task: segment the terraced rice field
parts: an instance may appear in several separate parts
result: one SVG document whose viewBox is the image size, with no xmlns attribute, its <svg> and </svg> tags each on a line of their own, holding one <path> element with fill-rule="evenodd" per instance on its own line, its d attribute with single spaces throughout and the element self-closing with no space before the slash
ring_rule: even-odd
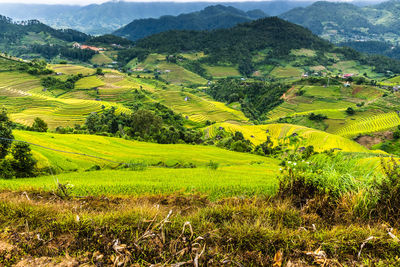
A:
<svg viewBox="0 0 400 267">
<path fill-rule="evenodd" d="M 207 71 L 209 74 L 215 78 L 232 77 L 236 77 L 241 76 L 241 75 L 238 70 L 237 67 L 225 66 L 209 66 L 205 65 L 204 67 Z"/>
<path fill-rule="evenodd" d="M 324 113 L 331 113 L 335 110 L 341 111 L 346 109 L 349 107 L 356 108 L 356 104 L 346 101 L 330 101 L 316 100 L 312 100 L 305 98 L 299 98 L 294 101 L 290 103 L 289 102 L 285 102 L 280 105 L 269 112 L 268 111 L 267 117 L 272 121 L 276 120 L 282 117 L 291 116 L 298 114 L 308 114 L 312 112 L 315 113 L 323 112 Z M 338 114 L 334 115 L 337 116 Z"/>
<path fill-rule="evenodd" d="M 102 112 L 102 107 L 109 108 L 113 106 L 117 108 L 116 113 L 124 113 L 128 114 L 132 112 L 130 110 L 120 104 L 109 102 L 91 100 L 75 99 L 65 99 L 46 97 L 48 98 L 39 98 L 40 101 L 32 101 L 35 103 L 30 108 L 18 110 L 16 113 L 11 109 L 10 116 L 13 121 L 26 125 L 31 125 L 36 117 L 40 117 L 48 124 L 50 128 L 55 128 L 59 126 L 73 126 L 76 124 L 82 124 L 90 113 L 95 112 Z M 14 105 L 20 102 L 20 105 L 27 100 L 20 101 L 20 99 L 11 99 L 11 104 L 8 100 L 7 107 L 14 104 Z M 28 103 L 37 97 L 33 95 L 29 97 Z"/>
<path fill-rule="evenodd" d="M 27 141 L 44 146 L 52 148 L 66 151 L 83 153 L 101 157 L 111 160 L 121 162 L 145 162 L 151 165 L 155 165 L 161 162 L 172 166 L 177 163 L 192 163 L 199 167 L 205 167 L 211 160 L 220 164 L 220 166 L 243 165 L 248 165 L 255 161 L 274 165 L 276 161 L 268 158 L 250 154 L 234 152 L 210 146 L 192 145 L 166 145 L 126 140 L 121 138 L 114 138 L 90 135 L 65 135 L 50 133 L 42 133 L 22 131 L 14 131 L 13 133 L 16 139 Z M 100 159 L 62 153 L 44 149 L 40 147 L 32 146 L 35 157 L 39 160 L 39 165 L 44 168 L 50 164 L 66 171 L 71 170 L 84 170 L 96 164 L 103 165 L 117 165 Z"/>
<path fill-rule="evenodd" d="M 116 107 L 118 113 L 130 113 L 131 111 L 122 105 L 112 102 L 98 101 L 86 99 L 68 98 L 69 95 L 66 95 L 61 98 L 57 98 L 53 96 L 54 91 L 44 90 L 40 83 L 41 78 L 24 73 L 12 71 L 14 72 L 0 72 L 0 106 L 6 107 L 12 119 L 17 122 L 26 125 L 31 125 L 36 116 L 44 119 L 48 124 L 50 128 L 55 128 L 59 126 L 71 126 L 83 123 L 87 115 L 93 112 L 102 112 L 102 106 L 108 108 L 112 106 Z M 95 85 L 106 84 L 95 76 L 91 76 L 81 79 L 78 83 L 77 87 L 88 88 Z"/>
<path fill-rule="evenodd" d="M 105 84 L 99 77 L 95 76 L 88 76 L 90 77 L 85 77 L 77 81 L 75 85 L 75 89 L 89 89 L 104 86 Z"/>
<path fill-rule="evenodd" d="M 395 127 L 400 125 L 400 118 L 397 112 L 388 112 L 390 113 L 385 113 L 373 116 L 368 117 L 360 118 L 356 121 L 337 130 L 335 134 L 345 137 L 349 138 L 354 137 L 361 134 L 367 134 L 387 130 Z"/>
<path fill-rule="evenodd" d="M 92 59 L 91 60 L 90 59 L 91 63 L 98 65 L 105 65 L 109 64 L 113 62 L 114 61 L 103 53 L 99 53 L 99 54 L 94 55 Z"/>
<path fill-rule="evenodd" d="M 202 97 L 186 92 L 167 90 L 157 90 L 154 94 L 162 103 L 170 108 L 176 112 L 188 117 L 192 120 L 198 122 L 202 122 L 208 120 L 212 121 L 221 122 L 230 120 L 237 121 L 249 121 L 242 112 L 228 107 L 223 103 L 213 101 L 206 97 Z"/>
<path fill-rule="evenodd" d="M 286 67 L 278 67 L 274 68 L 270 74 L 275 77 L 278 78 L 300 78 L 302 74 L 302 70 L 294 67 L 288 66 Z"/>
<path fill-rule="evenodd" d="M 200 76 L 183 68 L 183 67 L 173 64 L 164 62 L 157 65 L 157 70 L 159 70 L 162 72 L 161 77 L 167 81 L 171 83 L 180 85 L 181 84 L 206 84 L 207 80 Z"/>
<path fill-rule="evenodd" d="M 54 70 L 55 72 L 59 72 L 66 75 L 70 75 L 74 74 L 74 75 L 78 74 L 89 75 L 94 74 L 96 70 L 94 69 L 89 68 L 77 65 L 61 64 L 52 64 L 54 65 L 50 65 L 50 69 Z"/>
<path fill-rule="evenodd" d="M 229 123 L 218 123 L 220 124 L 215 124 L 206 128 L 205 131 L 206 136 L 210 137 L 214 137 L 219 127 L 223 127 L 227 131 L 233 133 L 236 131 L 242 132 L 245 138 L 249 140 L 255 145 L 257 145 L 267 140 L 268 135 L 276 145 L 279 142 L 283 142 L 285 138 L 290 136 L 295 133 L 304 138 L 301 144 L 303 146 L 307 146 L 312 145 L 316 151 L 323 151 L 333 149 L 339 149 L 348 152 L 368 152 L 368 149 L 367 149 L 355 142 L 346 138 L 321 131 L 301 126 L 286 124 L 247 125 L 237 125 Z"/>
</svg>

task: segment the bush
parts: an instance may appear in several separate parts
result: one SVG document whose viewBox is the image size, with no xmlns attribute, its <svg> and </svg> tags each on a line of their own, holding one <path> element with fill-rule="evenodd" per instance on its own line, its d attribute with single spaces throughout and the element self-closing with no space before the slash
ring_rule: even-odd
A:
<svg viewBox="0 0 400 267">
<path fill-rule="evenodd" d="M 142 161 L 137 161 L 139 162 L 130 162 L 127 166 L 130 170 L 137 171 L 143 171 L 147 169 L 148 165 L 147 163 Z"/>
<path fill-rule="evenodd" d="M 308 117 L 310 120 L 319 121 L 319 122 L 324 120 L 328 118 L 327 116 L 322 114 L 318 114 L 310 113 Z"/>
<path fill-rule="evenodd" d="M 394 224 L 399 224 L 400 214 L 400 166 L 398 162 L 392 157 L 390 161 L 386 161 L 383 159 L 381 159 L 381 164 L 385 177 L 379 182 L 375 181 L 369 192 L 370 195 L 374 196 L 376 203 L 372 207 L 372 213 L 376 215 L 381 219 Z"/>
<path fill-rule="evenodd" d="M 210 161 L 207 165 L 208 168 L 213 170 L 217 170 L 219 166 L 219 163 L 215 162 L 211 160 Z"/>
<path fill-rule="evenodd" d="M 8 160 L 1 160 L 0 163 L 0 178 L 6 179 L 10 179 L 14 178 L 16 174 L 10 161 Z"/>
<path fill-rule="evenodd" d="M 351 107 L 349 107 L 346 109 L 346 113 L 349 115 L 354 115 L 355 114 L 355 110 Z"/>
<path fill-rule="evenodd" d="M 32 126 L 32 130 L 34 131 L 41 132 L 47 132 L 48 126 L 46 122 L 40 118 L 38 117 L 36 117 Z"/>
</svg>

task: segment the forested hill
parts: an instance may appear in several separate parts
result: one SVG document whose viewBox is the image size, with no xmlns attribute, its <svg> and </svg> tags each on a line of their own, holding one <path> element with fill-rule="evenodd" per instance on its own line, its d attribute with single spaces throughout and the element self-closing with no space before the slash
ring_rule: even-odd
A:
<svg viewBox="0 0 400 267">
<path fill-rule="evenodd" d="M 0 16 L 0 51 L 6 53 L 26 59 L 31 59 L 39 57 L 43 57 L 50 60 L 51 59 L 58 56 L 72 60 L 87 61 L 93 56 L 95 52 L 87 50 L 72 49 L 72 42 L 84 42 L 90 38 L 90 36 L 75 30 L 69 29 L 57 30 L 46 25 L 37 20 L 31 20 L 18 23 L 14 23 L 11 19 L 4 16 Z"/>
<path fill-rule="evenodd" d="M 348 3 L 337 3 L 321 1 L 313 4 L 307 7 L 301 7 L 293 9 L 280 15 L 281 18 L 303 26 L 322 37 L 335 43 L 354 41 L 385 41 L 396 45 L 400 40 L 400 1 L 393 0 L 375 5 L 361 7 Z"/>
<path fill-rule="evenodd" d="M 318 50 L 331 49 L 333 46 L 328 42 L 316 36 L 306 29 L 302 27 L 275 17 L 270 17 L 238 25 L 229 29 L 222 29 L 210 31 L 169 31 L 158 34 L 139 40 L 136 45 L 137 48 L 145 49 L 152 52 L 167 53 L 171 54 L 186 51 L 203 51 L 208 55 L 208 59 L 216 62 L 221 61 L 236 63 L 241 60 L 250 56 L 255 52 L 268 48 L 271 56 L 287 55 L 291 49 L 308 48 Z"/>
<path fill-rule="evenodd" d="M 376 72 L 383 73 L 390 71 L 400 74 L 400 66 L 399 61 L 381 56 L 371 56 L 359 53 L 355 49 L 338 47 L 315 35 L 308 29 L 276 17 L 269 17 L 241 24 L 229 29 L 221 29 L 209 31 L 199 31 L 179 30 L 169 31 L 157 34 L 138 40 L 134 48 L 122 51 L 118 55 L 118 60 L 125 64 L 135 57 L 142 61 L 151 53 L 158 53 L 171 55 L 186 52 L 204 52 L 205 57 L 198 59 L 198 63 L 217 64 L 231 64 L 238 65 L 240 73 L 248 75 L 261 66 L 275 66 L 285 62 L 289 64 L 297 64 L 291 51 L 304 48 L 315 51 L 316 55 L 311 62 L 302 62 L 302 66 L 315 66 L 319 65 L 328 66 L 334 64 L 335 60 L 327 54 L 332 53 L 340 56 L 340 60 L 355 60 L 361 64 L 374 67 Z"/>
<path fill-rule="evenodd" d="M 245 12 L 230 6 L 216 5 L 207 7 L 201 11 L 184 14 L 177 16 L 163 16 L 157 19 L 152 18 L 135 20 L 118 30 L 114 32 L 115 35 L 125 37 L 131 40 L 137 40 L 150 35 L 170 30 L 208 30 L 233 27 L 239 23 L 248 22 L 252 20 L 262 18 L 267 16 L 262 10 L 252 10 Z"/>
<path fill-rule="evenodd" d="M 42 33 L 50 35 L 51 37 L 59 39 L 68 42 L 74 42 L 72 41 L 81 42 L 86 41 L 89 37 L 88 35 L 75 30 L 69 29 L 56 30 L 44 24 L 37 20 L 31 20 L 24 22 L 18 23 L 14 23 L 10 18 L 0 15 L 0 30 L 1 42 L 5 41 L 14 42 L 21 40 L 22 38 L 30 33 Z"/>
</svg>

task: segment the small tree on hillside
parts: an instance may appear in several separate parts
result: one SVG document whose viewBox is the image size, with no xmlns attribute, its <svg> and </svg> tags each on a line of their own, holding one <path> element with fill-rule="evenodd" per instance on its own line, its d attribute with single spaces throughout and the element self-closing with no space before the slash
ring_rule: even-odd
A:
<svg viewBox="0 0 400 267">
<path fill-rule="evenodd" d="M 43 120 L 41 118 L 37 117 L 37 119 L 36 117 L 32 126 L 32 130 L 34 131 L 41 132 L 47 132 L 48 127 L 47 123 Z"/>
<path fill-rule="evenodd" d="M 34 172 L 36 163 L 37 161 L 33 158 L 29 144 L 25 143 L 20 143 L 20 142 L 15 144 L 12 148 L 11 152 L 13 157 L 11 164 L 15 172 L 17 177 L 30 177 L 34 176 Z"/>
<path fill-rule="evenodd" d="M 7 113 L 5 109 L 1 109 L 0 112 L 0 138 L 6 138 L 4 139 L 0 139 L 0 159 L 3 159 L 8 153 L 8 151 L 11 146 L 12 142 L 10 139 L 13 139 L 12 130 L 11 128 L 12 124 L 7 115 Z"/>
<path fill-rule="evenodd" d="M 96 75 L 104 75 L 103 70 L 101 68 L 97 68 L 96 71 Z"/>
<path fill-rule="evenodd" d="M 134 133 L 139 133 L 142 138 L 145 134 L 150 136 L 156 133 L 158 133 L 162 125 L 162 119 L 158 116 L 152 112 L 148 110 L 137 110 L 132 116 L 132 128 Z"/>
<path fill-rule="evenodd" d="M 351 107 L 349 107 L 346 109 L 346 113 L 349 115 L 354 115 L 355 114 L 355 110 Z"/>
</svg>

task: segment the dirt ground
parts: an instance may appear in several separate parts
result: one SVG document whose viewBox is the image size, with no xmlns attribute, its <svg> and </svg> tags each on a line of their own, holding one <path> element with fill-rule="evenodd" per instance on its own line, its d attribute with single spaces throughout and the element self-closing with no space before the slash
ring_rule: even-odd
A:
<svg viewBox="0 0 400 267">
<path fill-rule="evenodd" d="M 369 149 L 373 146 L 387 140 L 392 140 L 393 138 L 393 133 L 389 131 L 387 131 L 383 132 L 377 133 L 373 135 L 369 135 L 361 136 L 355 139 L 356 142 Z"/>
</svg>

